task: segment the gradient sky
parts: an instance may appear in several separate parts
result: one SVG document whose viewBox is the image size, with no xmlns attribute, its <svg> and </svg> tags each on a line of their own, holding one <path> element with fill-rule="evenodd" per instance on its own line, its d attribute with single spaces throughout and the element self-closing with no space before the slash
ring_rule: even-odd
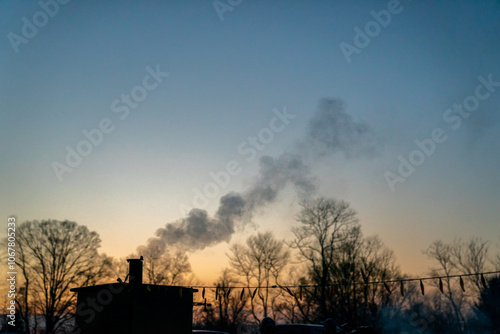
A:
<svg viewBox="0 0 500 334">
<path fill-rule="evenodd" d="M 202 190 L 211 179 L 210 174 L 225 169 L 228 161 L 237 161 L 242 170 L 202 208 L 213 214 L 217 208 L 219 197 L 231 191 L 245 191 L 258 173 L 258 160 L 238 152 L 238 146 L 267 127 L 278 109 L 296 116 L 257 154 L 276 156 L 293 149 L 305 135 L 308 122 L 322 98 L 342 98 L 354 121 L 365 122 L 385 146 L 377 156 L 346 158 L 340 151 L 311 164 L 319 188 L 317 194 L 348 201 L 358 212 L 364 235 L 376 234 L 395 252 L 401 268 L 409 274 L 426 273 L 430 264 L 422 252 L 433 240 L 479 236 L 491 241 L 492 249 L 500 239 L 500 176 L 500 86 L 492 86 L 489 96 L 460 124 L 442 119 L 448 109 L 474 95 L 482 77 L 500 83 L 500 3 L 496 1 L 402 1 L 387 25 L 371 35 L 370 43 L 347 61 L 340 47 L 341 42 L 355 46 L 356 26 L 363 31 L 374 18 L 371 13 L 388 9 L 394 1 L 234 1 L 230 9 L 219 15 L 212 1 L 133 2 L 129 1 L 86 2 L 73 0 L 53 10 L 52 17 L 42 14 L 39 3 L 4 0 L 0 4 L 0 210 L 4 226 L 9 215 L 17 215 L 18 221 L 45 219 L 73 220 L 98 232 L 102 239 L 101 251 L 119 257 L 128 255 L 154 235 L 155 230 L 184 216 L 183 207 L 192 207 L 196 189 Z M 251 224 L 236 232 L 231 241 L 241 241 L 257 231 L 274 231 L 277 236 L 290 238 L 299 206 L 294 190 L 287 187 L 276 202 L 260 210 Z M 392 192 L 384 175 L 387 171 L 397 173 L 400 156 L 407 160 L 418 147 L 414 141 L 428 139 L 435 128 L 441 128 L 447 137 L 403 183 L 397 183 Z M 68 146 L 74 149 L 86 138 L 82 132 L 98 128 L 103 119 L 109 119 L 113 128 L 81 163 L 59 180 L 52 166 L 55 161 L 64 165 Z M 215 278 L 226 265 L 227 242 L 189 255 L 196 276 L 203 281 Z M 112 103 L 143 83 L 143 78 L 156 68 L 169 73 L 128 115 L 113 112 Z M 28 38 L 22 37 L 35 17 L 41 26 Z M 14 35 L 25 40 L 17 46 L 12 41 Z M 447 114 L 457 120 L 458 112 Z"/>
</svg>

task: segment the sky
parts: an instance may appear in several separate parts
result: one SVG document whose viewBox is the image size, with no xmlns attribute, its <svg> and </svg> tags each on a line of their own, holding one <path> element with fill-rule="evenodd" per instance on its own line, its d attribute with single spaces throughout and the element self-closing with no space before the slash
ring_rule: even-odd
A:
<svg viewBox="0 0 500 334">
<path fill-rule="evenodd" d="M 202 281 L 214 280 L 227 265 L 225 254 L 231 242 L 241 242 L 256 232 L 273 231 L 277 237 L 291 239 L 301 200 L 322 196 L 348 201 L 358 214 L 364 235 L 377 235 L 393 251 L 402 270 L 412 276 L 426 273 L 432 265 L 423 253 L 433 240 L 478 237 L 489 240 L 492 250 L 500 243 L 500 179 L 497 174 L 500 166 L 500 3 L 496 1 L 251 1 L 239 0 L 148 2 L 126 1 L 97 2 L 42 0 L 36 2 L 0 1 L 0 210 L 3 227 L 12 214 L 18 221 L 52 219 L 75 221 L 101 234 L 101 252 L 123 258 L 148 242 L 160 228 L 169 244 L 187 244 L 194 273 Z M 175 240 L 169 233 L 204 220 L 211 235 L 206 239 L 186 236 Z M 247 204 L 239 211 L 226 211 L 232 203 Z"/>
</svg>

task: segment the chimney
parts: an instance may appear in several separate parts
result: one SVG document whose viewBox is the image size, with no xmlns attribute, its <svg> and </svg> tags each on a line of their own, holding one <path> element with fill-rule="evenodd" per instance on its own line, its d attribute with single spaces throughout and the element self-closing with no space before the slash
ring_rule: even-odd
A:
<svg viewBox="0 0 500 334">
<path fill-rule="evenodd" d="M 143 282 L 143 256 L 141 256 L 140 259 L 126 259 L 129 264 L 129 273 L 128 275 L 129 279 L 129 283 L 134 284 L 142 284 Z"/>
</svg>

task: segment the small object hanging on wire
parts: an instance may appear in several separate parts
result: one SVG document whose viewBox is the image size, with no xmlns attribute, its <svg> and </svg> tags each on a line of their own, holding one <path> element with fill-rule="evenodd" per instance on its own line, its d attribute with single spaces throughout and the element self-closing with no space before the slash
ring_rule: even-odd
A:
<svg viewBox="0 0 500 334">
<path fill-rule="evenodd" d="M 481 282 L 483 286 L 483 288 L 487 288 L 486 280 L 485 279 L 483 274 L 480 275 L 481 279 Z"/>
<path fill-rule="evenodd" d="M 258 288 L 255 288 L 255 289 L 251 297 L 252 301 L 253 300 L 257 292 Z"/>
<path fill-rule="evenodd" d="M 404 297 L 404 285 L 403 281 L 400 281 L 400 292 L 402 297 Z"/>
<path fill-rule="evenodd" d="M 242 288 L 242 290 L 240 296 L 240 300 L 243 300 L 245 289 L 246 288 Z"/>
<path fill-rule="evenodd" d="M 420 282 L 420 287 L 422 295 L 424 295 L 425 291 L 424 293 L 424 285 L 421 279 Z"/>
<path fill-rule="evenodd" d="M 439 278 L 439 288 L 442 294 L 443 292 L 444 294 L 443 289 L 443 283 L 441 278 Z"/>
<path fill-rule="evenodd" d="M 460 285 L 463 292 L 465 292 L 464 282 L 462 277 L 460 275 L 459 279 Z"/>
<path fill-rule="evenodd" d="M 205 299 L 205 287 L 203 287 L 202 294 L 202 298 Z"/>
<path fill-rule="evenodd" d="M 383 282 L 385 288 L 389 293 L 390 295 L 392 293 L 391 289 L 389 287 L 386 283 L 387 282 Z"/>
</svg>

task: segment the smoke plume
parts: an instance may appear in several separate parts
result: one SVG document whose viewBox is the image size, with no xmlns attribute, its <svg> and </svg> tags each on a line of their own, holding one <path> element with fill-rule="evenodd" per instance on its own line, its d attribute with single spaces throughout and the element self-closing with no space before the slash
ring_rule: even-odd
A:
<svg viewBox="0 0 500 334">
<path fill-rule="evenodd" d="M 244 194 L 230 193 L 220 198 L 219 208 L 213 217 L 210 217 L 206 210 L 194 208 L 188 213 L 186 217 L 170 223 L 156 231 L 156 237 L 148 240 L 148 247 L 160 248 L 159 243 L 179 246 L 183 249 L 192 250 L 202 249 L 223 242 L 228 242 L 235 232 L 238 225 L 243 225 L 251 221 L 255 211 L 275 201 L 279 193 L 290 183 L 301 197 L 314 192 L 315 188 L 309 169 L 302 161 L 298 155 L 286 153 L 276 158 L 265 156 L 261 157 L 259 161 L 260 169 L 259 174 L 252 186 Z"/>
<path fill-rule="evenodd" d="M 213 217 L 209 216 L 206 210 L 194 208 L 185 217 L 170 223 L 156 231 L 156 237 L 149 240 L 148 245 L 157 249 L 165 249 L 158 244 L 169 245 L 175 245 L 187 250 L 200 250 L 224 241 L 228 243 L 238 227 L 243 226 L 252 220 L 253 215 L 260 209 L 276 201 L 281 191 L 290 184 L 295 190 L 297 195 L 302 199 L 314 194 L 316 188 L 315 179 L 311 172 L 310 164 L 315 163 L 323 157 L 342 153 L 346 158 L 357 157 L 372 157 L 378 154 L 381 147 L 372 129 L 364 122 L 356 121 L 346 112 L 344 103 L 340 99 L 330 100 L 324 99 L 320 101 L 318 109 L 309 121 L 305 138 L 297 142 L 292 152 L 285 152 L 277 157 L 263 156 L 259 159 L 259 172 L 249 188 L 241 193 L 230 193 L 220 198 L 219 208 Z"/>
<path fill-rule="evenodd" d="M 253 185 L 243 194 L 247 204 L 246 207 L 250 214 L 259 208 L 267 205 L 275 201 L 279 193 L 289 184 L 293 185 L 299 197 L 303 198 L 314 193 L 315 189 L 315 183 L 309 167 L 305 164 L 301 156 L 297 154 L 288 153 L 284 153 L 276 158 L 268 156 L 264 156 L 259 159 L 260 168 L 258 177 L 255 180 Z"/>
<path fill-rule="evenodd" d="M 157 242 L 158 239 L 169 245 L 180 244 L 192 249 L 201 249 L 224 241 L 228 242 L 235 231 L 235 223 L 243 218 L 245 211 L 245 200 L 238 194 L 234 193 L 230 193 L 220 198 L 220 205 L 214 217 L 210 217 L 206 210 L 196 208 L 191 210 L 186 217 L 172 223 L 167 224 L 164 228 L 160 228 L 156 232 L 157 239 L 152 239 L 148 242 Z"/>
<path fill-rule="evenodd" d="M 305 144 L 302 145 L 302 149 L 315 151 L 320 156 L 341 153 L 347 158 L 361 157 L 370 158 L 377 156 L 382 150 L 381 139 L 377 137 L 372 128 L 365 121 L 354 121 L 351 115 L 347 113 L 345 103 L 339 99 L 332 100 L 328 99 L 322 99 L 319 103 L 318 110 L 308 122 L 307 135 L 305 139 Z"/>
</svg>

